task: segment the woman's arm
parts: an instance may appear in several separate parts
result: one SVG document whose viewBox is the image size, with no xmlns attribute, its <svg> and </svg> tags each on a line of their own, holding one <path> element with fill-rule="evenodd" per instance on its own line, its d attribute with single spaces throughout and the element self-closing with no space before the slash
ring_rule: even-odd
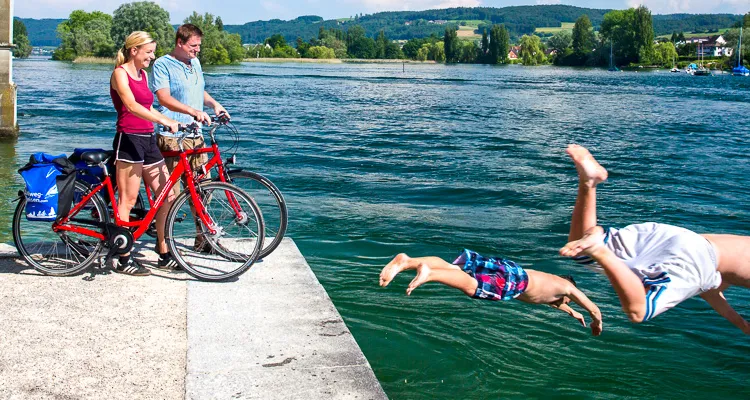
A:
<svg viewBox="0 0 750 400">
<path fill-rule="evenodd" d="M 723 294 L 722 288 L 710 290 L 700 295 L 718 314 L 725 318 L 740 329 L 746 334 L 750 334 L 750 324 L 738 313 L 733 308 L 727 301 Z"/>
</svg>

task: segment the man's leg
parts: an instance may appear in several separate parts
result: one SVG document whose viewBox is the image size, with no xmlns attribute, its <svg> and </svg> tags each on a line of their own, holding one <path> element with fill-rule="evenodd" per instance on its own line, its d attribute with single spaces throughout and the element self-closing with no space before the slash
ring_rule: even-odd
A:
<svg viewBox="0 0 750 400">
<path fill-rule="evenodd" d="M 145 182 L 151 189 L 156 199 L 162 191 L 167 185 L 169 174 L 166 166 L 164 162 L 160 162 L 156 164 L 143 167 L 143 178 Z M 156 249 L 159 254 L 167 253 L 168 249 L 165 240 L 165 224 L 168 212 L 175 197 L 173 193 L 169 193 L 157 213 L 156 218 L 157 242 Z"/>
<path fill-rule="evenodd" d="M 604 270 L 620 301 L 623 310 L 631 322 L 641 323 L 646 315 L 646 292 L 643 284 L 636 274 L 631 271 L 624 262 L 603 244 L 603 231 L 601 227 L 596 226 L 586 231 L 581 239 L 570 242 L 559 251 L 561 255 L 567 257 L 575 257 L 581 255 L 587 255 L 594 259 Z"/>
<path fill-rule="evenodd" d="M 589 229 L 597 226 L 596 205 L 596 186 L 607 179 L 608 174 L 606 170 L 598 163 L 587 149 L 578 145 L 570 144 L 566 151 L 575 164 L 579 176 L 578 191 L 571 222 L 568 241 L 573 241 L 582 238 L 585 232 Z"/>
<path fill-rule="evenodd" d="M 402 253 L 395 257 L 382 271 L 380 275 L 380 286 L 386 287 L 396 275 L 402 271 L 416 269 L 418 274 L 410 283 L 407 289 L 407 295 L 410 295 L 412 291 L 422 284 L 429 282 L 438 282 L 460 290 L 471 297 L 476 293 L 477 281 L 463 271 L 457 266 L 449 263 L 442 259 L 437 257 L 427 257 L 411 258 Z"/>
</svg>

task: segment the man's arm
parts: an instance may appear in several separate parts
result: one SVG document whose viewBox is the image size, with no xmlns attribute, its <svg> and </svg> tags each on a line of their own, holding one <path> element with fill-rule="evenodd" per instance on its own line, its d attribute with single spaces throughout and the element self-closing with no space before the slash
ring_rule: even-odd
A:
<svg viewBox="0 0 750 400">
<path fill-rule="evenodd" d="M 199 122 L 205 122 L 209 125 L 211 120 L 207 113 L 201 110 L 197 110 L 180 102 L 171 96 L 170 88 L 166 87 L 156 90 L 156 96 L 160 105 L 161 105 L 172 111 L 192 116 Z"/>
<path fill-rule="evenodd" d="M 705 292 L 700 295 L 718 314 L 725 318 L 740 329 L 746 334 L 750 334 L 750 325 L 740 314 L 739 315 L 727 301 L 723 294 L 723 289 L 726 287 L 722 287 Z"/>
<path fill-rule="evenodd" d="M 214 109 L 215 115 L 219 115 L 223 112 L 229 117 L 231 118 L 229 114 L 223 106 L 219 102 L 214 99 L 204 90 L 204 106 L 209 107 Z"/>
<path fill-rule="evenodd" d="M 601 312 L 596 304 L 591 301 L 586 295 L 573 285 L 571 283 L 568 287 L 568 293 L 566 294 L 570 299 L 588 312 L 592 319 L 591 326 L 592 334 L 596 336 L 600 335 L 603 328 Z"/>
</svg>

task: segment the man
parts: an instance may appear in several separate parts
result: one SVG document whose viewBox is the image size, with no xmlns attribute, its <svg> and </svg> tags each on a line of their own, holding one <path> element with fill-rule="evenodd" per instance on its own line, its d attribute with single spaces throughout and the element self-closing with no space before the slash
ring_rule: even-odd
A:
<svg viewBox="0 0 750 400">
<path fill-rule="evenodd" d="M 579 175 L 578 192 L 572 218 L 568 244 L 559 251 L 561 255 L 574 258 L 577 262 L 586 263 L 597 262 L 610 281 L 628 318 L 635 323 L 645 322 L 691 297 L 699 295 L 719 314 L 735 325 L 746 334 L 750 334 L 750 324 L 731 307 L 722 292 L 732 285 L 750 287 L 750 237 L 732 235 L 698 234 L 683 228 L 657 223 L 647 223 L 631 225 L 621 229 L 607 229 L 597 226 L 596 205 L 596 186 L 608 178 L 608 173 L 594 158 L 587 149 L 577 145 L 570 145 L 567 150 L 575 165 Z"/>
<path fill-rule="evenodd" d="M 582 292 L 577 287 L 571 276 L 560 276 L 521 267 L 512 261 L 500 258 L 486 258 L 470 250 L 465 250 L 452 264 L 438 257 L 422 257 L 412 258 L 404 254 L 397 255 L 389 264 L 384 267 L 380 275 L 380 286 L 385 287 L 401 272 L 407 270 L 417 270 L 417 274 L 408 287 L 406 292 L 409 296 L 414 289 L 427 282 L 437 282 L 458 289 L 468 296 L 479 299 L 498 301 L 517 299 L 523 302 L 534 304 L 546 304 L 567 314 L 577 320 L 585 327 L 586 323 L 584 317 L 568 305 L 571 300 L 588 312 L 591 318 L 591 330 L 594 337 L 602 333 L 602 318 L 599 308 Z"/>
<path fill-rule="evenodd" d="M 203 32 L 194 24 L 184 24 L 177 29 L 174 50 L 169 54 L 158 58 L 153 65 L 152 91 L 156 94 L 160 106 L 158 111 L 185 126 L 196 121 L 210 126 L 211 120 L 208 114 L 202 110 L 205 106 L 211 108 L 216 115 L 226 111 L 224 107 L 205 91 L 205 83 L 200 62 L 197 57 L 201 47 Z M 172 151 L 179 150 L 177 139 L 169 134 L 158 136 L 158 144 L 161 151 Z M 204 147 L 205 141 L 199 133 L 183 140 L 183 148 L 188 149 Z M 192 156 L 189 160 L 192 168 L 197 169 L 207 161 L 206 154 Z M 194 245 L 197 251 L 209 251 L 208 243 L 197 233 Z M 168 253 L 160 255 L 159 265 L 164 268 L 172 264 Z M 179 161 L 177 157 L 168 157 L 165 161 L 170 172 L 174 169 Z M 175 185 L 175 195 L 179 194 L 181 185 Z"/>
</svg>

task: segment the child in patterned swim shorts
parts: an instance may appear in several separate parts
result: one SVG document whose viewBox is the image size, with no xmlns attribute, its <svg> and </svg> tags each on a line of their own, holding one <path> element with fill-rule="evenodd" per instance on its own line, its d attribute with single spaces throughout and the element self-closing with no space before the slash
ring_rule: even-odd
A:
<svg viewBox="0 0 750 400">
<path fill-rule="evenodd" d="M 563 277 L 521 267 L 512 261 L 506 259 L 493 257 L 487 258 L 470 250 L 465 250 L 452 264 L 438 257 L 426 257 L 412 258 L 404 254 L 400 254 L 384 267 L 380 275 L 380 286 L 386 287 L 397 274 L 405 270 L 417 269 L 417 275 L 411 282 L 406 291 L 408 296 L 419 286 L 428 282 L 438 282 L 457 289 L 474 298 L 498 301 L 505 301 L 514 299 L 533 304 L 545 304 L 564 312 L 576 319 L 585 327 L 586 323 L 583 316 L 568 305 L 571 300 L 590 313 L 592 334 L 597 337 L 602 331 L 602 322 L 600 310 L 589 298 L 576 287 L 572 277 Z"/>
</svg>

